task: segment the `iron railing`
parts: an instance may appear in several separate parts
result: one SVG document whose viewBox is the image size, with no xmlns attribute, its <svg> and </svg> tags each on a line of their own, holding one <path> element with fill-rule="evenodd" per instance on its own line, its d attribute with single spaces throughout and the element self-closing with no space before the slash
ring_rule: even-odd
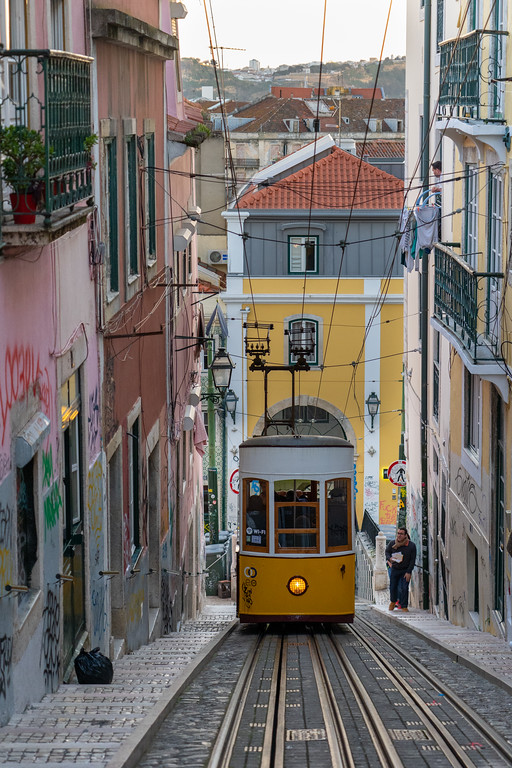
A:
<svg viewBox="0 0 512 768">
<path fill-rule="evenodd" d="M 444 114 L 448 108 L 451 116 L 491 120 L 503 120 L 503 100 L 502 85 L 497 81 L 504 71 L 503 36 L 509 33 L 492 30 L 474 30 L 468 34 L 439 43 L 440 55 L 440 83 L 439 110 Z"/>
<path fill-rule="evenodd" d="M 355 593 L 358 598 L 372 602 L 374 601 L 374 582 L 375 554 L 375 548 L 365 533 L 357 533 L 355 541 L 356 560 L 355 579 Z"/>
<path fill-rule="evenodd" d="M 435 251 L 434 315 L 458 340 L 475 362 L 488 362 L 491 357 L 502 359 L 499 341 L 499 333 L 488 334 L 487 304 L 488 284 L 490 280 L 495 281 L 503 279 L 503 273 L 492 272 L 477 272 L 446 246 L 436 246 Z"/>
<path fill-rule="evenodd" d="M 237 158 L 235 157 L 233 161 L 235 166 L 242 168 L 259 168 L 259 158 Z"/>
<path fill-rule="evenodd" d="M 0 96 L 0 116 L 2 128 L 12 125 L 38 131 L 44 146 L 44 161 L 31 186 L 36 194 L 37 213 L 43 215 L 45 224 L 51 223 L 53 213 L 85 201 L 92 205 L 93 192 L 91 147 L 95 140 L 91 125 L 91 58 L 79 55 L 49 50 L 2 50 L 0 54 L 1 91 Z M 4 170 L 2 187 L 5 198 L 6 186 L 15 189 L 16 180 L 6 180 Z M 16 214 L 16 196 L 13 196 L 12 213 Z M 22 189 L 26 183 L 26 179 L 18 179 Z M 5 218 L 5 206 L 2 211 Z"/>
<path fill-rule="evenodd" d="M 380 527 L 374 520 L 369 513 L 365 509 L 364 513 L 361 528 L 361 532 L 366 534 L 371 542 L 373 546 L 375 546 L 376 538 L 380 531 Z"/>
</svg>

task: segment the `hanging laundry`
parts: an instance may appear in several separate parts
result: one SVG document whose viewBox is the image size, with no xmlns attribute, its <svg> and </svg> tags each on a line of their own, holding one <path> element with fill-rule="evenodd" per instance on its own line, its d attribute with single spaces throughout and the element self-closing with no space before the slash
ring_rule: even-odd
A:
<svg viewBox="0 0 512 768">
<path fill-rule="evenodd" d="M 414 213 L 417 224 L 417 247 L 422 250 L 428 253 L 439 239 L 439 228 L 440 210 L 438 206 L 419 206 L 414 209 Z"/>
</svg>

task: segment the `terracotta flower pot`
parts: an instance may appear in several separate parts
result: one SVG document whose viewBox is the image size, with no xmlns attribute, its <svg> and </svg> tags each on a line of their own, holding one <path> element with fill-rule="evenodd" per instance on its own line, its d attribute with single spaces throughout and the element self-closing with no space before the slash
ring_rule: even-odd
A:
<svg viewBox="0 0 512 768">
<path fill-rule="evenodd" d="M 10 198 L 14 221 L 15 224 L 33 224 L 35 221 L 35 215 L 37 208 L 37 203 L 35 197 L 32 192 L 26 191 L 18 191 L 10 194 Z"/>
</svg>

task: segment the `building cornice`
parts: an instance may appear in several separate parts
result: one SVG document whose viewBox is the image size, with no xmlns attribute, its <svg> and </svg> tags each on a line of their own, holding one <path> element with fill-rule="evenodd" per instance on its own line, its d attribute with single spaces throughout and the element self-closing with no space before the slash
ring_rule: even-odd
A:
<svg viewBox="0 0 512 768">
<path fill-rule="evenodd" d="M 92 38 L 103 40 L 126 47 L 134 49 L 151 56 L 164 60 L 173 59 L 178 47 L 178 38 L 171 35 L 141 20 L 115 9 L 93 7 L 92 12 Z"/>
</svg>

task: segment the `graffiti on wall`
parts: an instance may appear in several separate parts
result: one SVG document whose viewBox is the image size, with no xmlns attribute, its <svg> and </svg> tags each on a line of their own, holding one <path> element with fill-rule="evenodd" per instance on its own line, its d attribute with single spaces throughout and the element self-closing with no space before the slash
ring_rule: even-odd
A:
<svg viewBox="0 0 512 768">
<path fill-rule="evenodd" d="M 100 553 L 102 540 L 103 522 L 102 483 L 102 470 L 101 461 L 98 459 L 88 472 L 87 504 L 91 529 L 91 546 L 94 551 L 93 557 L 95 565 L 99 565 Z"/>
<path fill-rule="evenodd" d="M 383 525 L 386 524 L 395 524 L 397 520 L 397 505 L 396 501 L 390 503 L 386 500 L 380 500 L 379 505 L 379 523 Z"/>
<path fill-rule="evenodd" d="M 40 399 L 47 413 L 51 418 L 51 399 L 48 369 L 40 364 L 39 354 L 29 345 L 15 345 L 6 349 L 3 364 L 3 375 L 0 381 L 0 445 L 4 444 L 8 415 L 15 402 L 23 398 L 31 387 L 35 397 L 38 388 Z"/>
<path fill-rule="evenodd" d="M 42 484 L 44 499 L 43 503 L 45 526 L 45 539 L 46 533 L 54 527 L 58 521 L 61 508 L 63 504 L 58 484 L 58 480 L 53 481 L 53 465 L 52 446 L 50 445 L 48 451 L 42 451 L 43 480 Z"/>
<path fill-rule="evenodd" d="M 471 515 L 477 519 L 480 525 L 484 525 L 486 521 L 486 516 L 482 510 L 487 508 L 485 495 L 478 489 L 470 475 L 460 466 L 455 479 L 455 491 L 460 502 L 464 505 Z M 482 505 L 481 507 L 479 503 L 479 497 Z"/>
<path fill-rule="evenodd" d="M 378 480 L 372 475 L 366 475 L 364 482 L 364 508 L 376 522 L 378 521 L 379 511 L 379 485 Z"/>
<path fill-rule="evenodd" d="M 0 481 L 7 475 L 11 468 L 11 462 L 9 454 L 0 454 Z"/>
<path fill-rule="evenodd" d="M 97 386 L 89 397 L 88 422 L 88 438 L 90 454 L 93 454 L 96 444 L 99 432 L 100 424 L 99 392 L 99 391 Z"/>
<path fill-rule="evenodd" d="M 58 684 L 59 671 L 60 618 L 58 594 L 48 587 L 46 597 L 45 607 L 43 611 L 43 634 L 41 652 L 41 661 L 43 668 L 46 692 L 53 692 Z"/>
<path fill-rule="evenodd" d="M 12 524 L 12 515 L 10 507 L 6 505 L 4 506 L 0 501 L 0 589 L 3 594 L 5 585 L 13 582 L 12 575 L 11 545 L 10 540 Z"/>
<path fill-rule="evenodd" d="M 144 589 L 140 589 L 129 596 L 127 603 L 127 608 L 126 613 L 128 622 L 131 624 L 138 624 L 141 620 L 143 615 L 144 601 Z"/>
<path fill-rule="evenodd" d="M 7 698 L 7 691 L 10 685 L 11 678 L 12 651 L 13 643 L 12 638 L 5 635 L 0 638 L 0 698 Z"/>
<path fill-rule="evenodd" d="M 95 642 L 100 642 L 104 636 L 107 629 L 108 620 L 107 613 L 105 609 L 105 587 L 103 583 L 92 589 L 91 596 L 92 626 Z"/>
</svg>

